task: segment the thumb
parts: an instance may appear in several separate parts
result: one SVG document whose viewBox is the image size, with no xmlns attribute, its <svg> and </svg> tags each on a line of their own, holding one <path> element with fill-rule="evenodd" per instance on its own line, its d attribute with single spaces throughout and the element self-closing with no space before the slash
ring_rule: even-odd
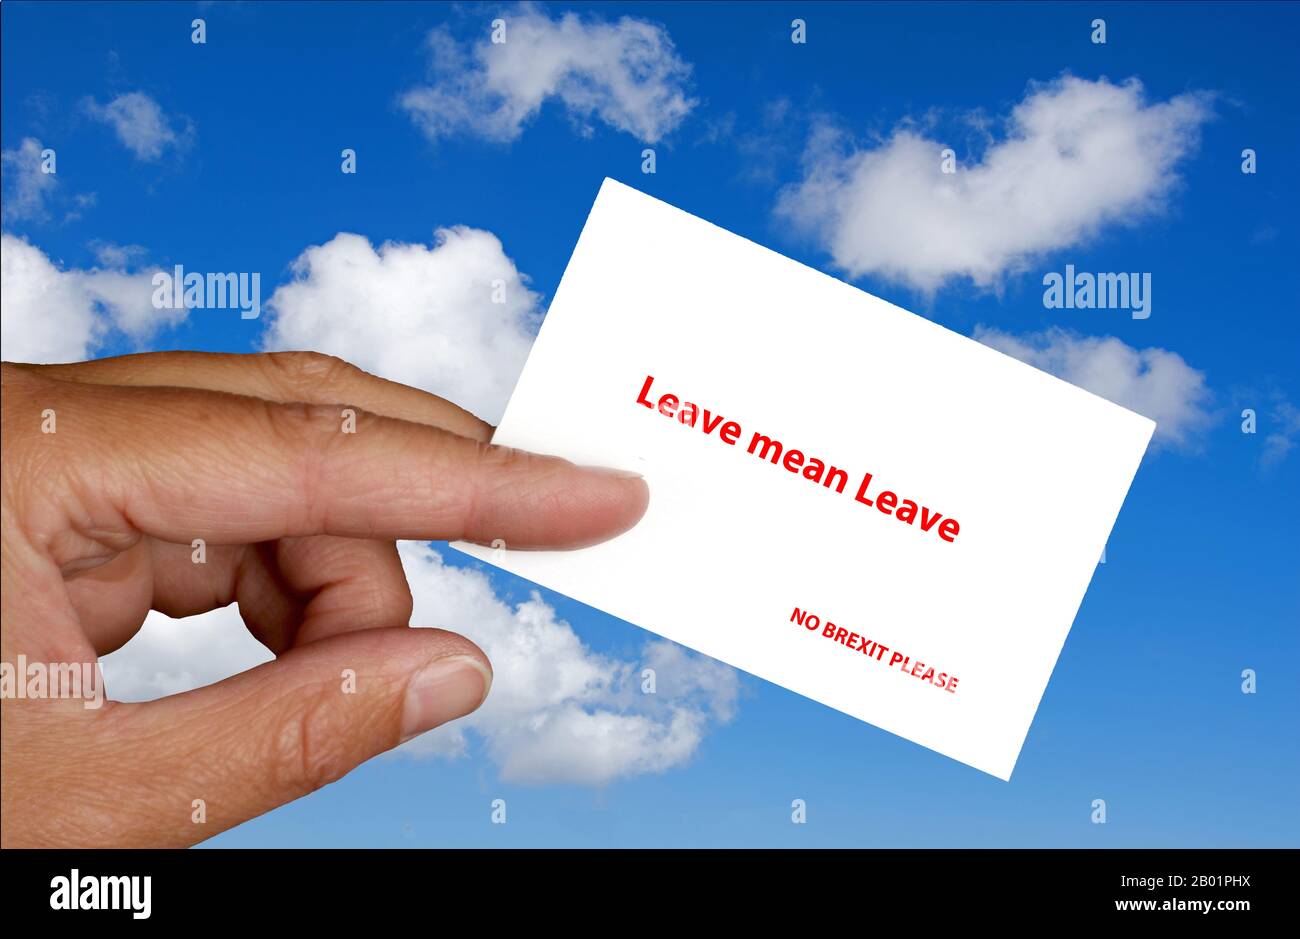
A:
<svg viewBox="0 0 1300 939">
<path fill-rule="evenodd" d="M 483 652 L 466 638 L 438 629 L 386 628 L 348 633 L 295 647 L 272 662 L 208 687 L 143 704 L 118 704 L 105 715 L 104 730 L 114 735 L 111 745 L 119 752 L 127 748 L 140 775 L 139 800 L 128 797 L 120 807 L 126 841 L 152 845 L 191 845 L 333 782 L 366 760 L 418 734 L 476 710 L 486 697 L 493 672 Z"/>
</svg>

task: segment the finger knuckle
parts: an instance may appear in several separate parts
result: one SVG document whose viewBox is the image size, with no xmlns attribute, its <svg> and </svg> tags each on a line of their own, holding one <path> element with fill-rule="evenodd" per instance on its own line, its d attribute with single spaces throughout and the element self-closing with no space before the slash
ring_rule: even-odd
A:
<svg viewBox="0 0 1300 939">
<path fill-rule="evenodd" d="M 97 462 L 89 457 L 96 452 L 97 422 L 86 417 L 102 417 L 97 389 L 88 389 L 47 378 L 40 366 L 26 366 L 4 363 L 0 368 L 0 424 L 3 436 L 3 471 L 0 482 L 6 507 L 60 506 L 64 504 L 73 479 L 91 474 Z M 63 515 L 61 509 L 51 517 Z"/>
<path fill-rule="evenodd" d="M 285 442 L 300 446 L 319 446 L 339 432 L 342 416 L 339 406 L 304 402 L 267 404 L 267 413 L 274 430 Z"/>
<path fill-rule="evenodd" d="M 306 699 L 281 719 L 271 739 L 271 750 L 267 760 L 273 786 L 280 791 L 313 792 L 341 778 L 351 767 L 344 742 L 347 738 L 346 718 L 335 705 L 318 692 L 311 692 Z"/>
<path fill-rule="evenodd" d="M 364 374 L 358 367 L 336 356 L 313 351 L 290 351 L 264 353 L 264 359 L 277 385 L 288 397 L 308 399 L 320 397 L 321 389 L 345 387 L 358 377 Z"/>
</svg>

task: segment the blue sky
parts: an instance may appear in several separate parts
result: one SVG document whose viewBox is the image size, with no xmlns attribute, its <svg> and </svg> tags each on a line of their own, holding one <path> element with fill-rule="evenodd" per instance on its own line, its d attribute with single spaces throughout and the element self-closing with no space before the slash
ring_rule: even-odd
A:
<svg viewBox="0 0 1300 939">
<path fill-rule="evenodd" d="M 628 17 L 654 25 L 689 71 L 662 79 L 692 102 L 680 118 L 628 131 L 634 112 L 578 114 L 558 95 L 493 137 L 469 118 L 430 136 L 401 101 L 408 90 L 433 86 L 425 37 L 441 26 L 463 51 L 485 42 L 492 18 L 524 16 L 516 6 L 405 4 L 32 4 L 3 4 L 3 150 L 19 155 L 27 138 L 57 151 L 58 183 L 16 213 L 19 158 L 5 158 L 6 233 L 25 239 L 62 271 L 170 269 L 261 272 L 264 301 L 291 278 L 294 259 L 346 231 L 380 242 L 431 245 L 435 229 L 458 224 L 494 234 L 537 298 L 518 321 L 546 310 L 601 180 L 609 175 L 968 335 L 981 326 L 1011 337 L 1115 338 L 1133 350 L 1165 349 L 1179 357 L 1174 383 L 1145 396 L 1185 432 L 1147 454 L 1008 784 L 755 678 L 742 675 L 733 715 L 713 716 L 691 756 L 658 772 L 630 770 L 600 784 L 504 781 L 492 739 L 470 732 L 461 758 L 379 758 L 323 791 L 215 838 L 212 845 L 1271 846 L 1297 843 L 1300 577 L 1297 423 L 1296 165 L 1300 162 L 1300 7 L 1293 4 L 565 4 L 526 11 L 551 22 L 574 10 L 587 30 Z M 1175 142 L 1139 151 L 1162 163 L 1146 200 L 1091 217 L 1132 175 L 1126 165 L 1090 177 L 1079 193 L 1084 230 L 976 274 L 955 272 L 934 289 L 871 264 L 844 265 L 824 227 L 799 228 L 776 209 L 782 191 L 796 199 L 828 127 L 853 154 L 883 147 L 903 121 L 976 167 L 1007 137 L 1011 109 L 1066 73 L 1088 83 L 1141 81 L 1141 109 L 1180 99 L 1193 111 Z M 258 350 L 271 321 L 196 309 L 179 324 L 131 334 L 109 329 L 85 347 L 92 356 L 147 349 Z M 1078 270 L 1150 272 L 1154 286 L 1153 314 L 1044 308 L 1041 276 L 1072 263 Z M 649 634 L 546 590 L 541 598 L 594 655 L 637 664 Z M 142 157 L 104 114 L 111 102 L 136 93 L 157 104 L 164 129 Z M 511 603 L 529 598 L 528 583 L 492 571 L 495 594 Z M 388 308 L 382 291 L 370 316 L 380 338 Z M 792 17 L 807 20 L 807 44 L 790 43 Z M 1259 433 L 1241 433 L 1242 408 L 1258 411 Z M 507 800 L 508 824 L 490 824 L 491 801 Z M 357 150 L 357 174 L 340 173 L 342 148 Z M 206 19 L 207 44 L 190 42 L 190 20 Z M 791 800 L 806 800 L 808 824 L 791 824 Z M 1240 693 L 1244 668 L 1257 670 L 1258 693 Z M 643 147 L 656 148 L 656 174 L 641 173 Z M 1106 800 L 1108 823 L 1091 824 L 1092 800 Z M 1241 173 L 1242 149 L 1256 150 L 1258 173 Z M 479 569 L 478 563 L 442 548 L 447 565 Z M 1106 19 L 1106 44 L 1089 40 L 1095 17 Z"/>
</svg>

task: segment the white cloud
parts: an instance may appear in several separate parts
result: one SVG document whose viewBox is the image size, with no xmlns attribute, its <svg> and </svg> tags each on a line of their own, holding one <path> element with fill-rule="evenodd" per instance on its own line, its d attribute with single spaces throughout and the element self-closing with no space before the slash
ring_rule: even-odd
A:
<svg viewBox="0 0 1300 939">
<path fill-rule="evenodd" d="M 25 138 L 16 149 L 0 151 L 0 164 L 3 168 L 5 191 L 3 217 L 6 221 L 33 220 L 43 219 L 48 215 L 46 203 L 59 186 L 57 174 L 44 172 L 42 166 L 42 144 L 34 138 Z"/>
<path fill-rule="evenodd" d="M 160 327 L 174 325 L 186 317 L 186 309 L 155 309 L 152 302 L 152 270 L 129 271 L 122 267 L 60 270 L 39 248 L 8 232 L 0 236 L 0 347 L 5 360 L 41 363 L 74 361 L 87 358 L 114 329 L 139 342 Z"/>
<path fill-rule="evenodd" d="M 492 233 L 465 227 L 438 230 L 434 246 L 387 242 L 376 250 L 364 236 L 341 233 L 323 245 L 308 248 L 292 264 L 294 279 L 278 287 L 267 305 L 269 314 L 263 345 L 270 350 L 303 349 L 338 355 L 383 377 L 436 392 L 492 422 L 498 421 L 527 355 L 539 318 L 538 299 Z"/>
<path fill-rule="evenodd" d="M 84 100 L 83 107 L 91 117 L 112 127 L 121 143 L 129 149 L 138 159 L 149 162 L 158 161 L 168 149 L 179 150 L 188 146 L 193 136 L 193 125 L 186 119 L 169 118 L 155 100 L 142 92 L 130 92 L 119 96 L 102 106 L 90 97 Z"/>
<path fill-rule="evenodd" d="M 1190 92 L 1150 105 L 1136 78 L 1120 85 L 1069 77 L 1034 86 L 1010 114 L 1005 139 L 990 145 L 979 161 L 948 174 L 941 172 L 941 151 L 949 145 L 905 125 L 877 145 L 858 149 L 837 131 L 824 127 L 814 134 L 805 155 L 805 178 L 780 194 L 776 214 L 811 236 L 831 255 L 834 265 L 852 277 L 874 274 L 932 292 L 951 279 L 965 276 L 979 286 L 993 286 L 1006 273 L 1020 270 L 1041 253 L 1082 243 L 1109 224 L 1129 224 L 1160 211 L 1177 178 L 1174 167 L 1197 146 L 1200 126 L 1211 116 L 1209 96 Z"/>
<path fill-rule="evenodd" d="M 486 575 L 474 569 L 450 567 L 428 544 L 402 543 L 402 558 L 415 598 L 414 623 L 450 628 L 474 640 L 491 659 L 496 677 L 487 702 L 472 716 L 407 743 L 402 752 L 451 756 L 464 753 L 467 731 L 481 735 L 503 778 L 513 782 L 603 784 L 621 777 L 663 771 L 686 761 L 696 750 L 712 722 L 725 722 L 733 716 L 739 691 L 739 677 L 733 669 L 660 640 L 648 641 L 639 660 L 633 661 L 594 653 L 538 595 L 512 608 L 496 596 Z M 643 668 L 655 669 L 656 694 L 641 691 Z"/>
<path fill-rule="evenodd" d="M 97 194 L 93 192 L 89 193 L 81 193 L 73 195 L 71 199 L 72 206 L 64 217 L 64 222 L 68 222 L 81 218 L 82 211 L 93 206 L 97 203 Z"/>
<path fill-rule="evenodd" d="M 427 41 L 430 64 L 430 82 L 403 93 L 399 103 L 432 141 L 460 131 L 503 143 L 515 140 L 548 99 L 557 100 L 584 134 L 590 133 L 593 118 L 652 144 L 674 130 L 696 104 L 685 92 L 691 67 L 677 56 L 671 38 L 661 26 L 627 16 L 611 23 L 567 13 L 553 20 L 531 4 L 522 4 L 504 14 L 507 41 L 494 44 L 486 34 L 468 50 L 461 47 L 444 26 L 431 31 Z"/>
<path fill-rule="evenodd" d="M 57 173 L 57 155 L 51 150 L 48 167 L 43 153 L 46 149 L 38 139 L 29 137 L 23 139 L 18 147 L 0 152 L 0 164 L 3 168 L 3 186 L 4 190 L 2 215 L 5 222 L 42 222 L 48 219 L 53 208 L 60 207 L 66 209 L 62 221 L 68 222 L 79 218 L 83 210 L 95 204 L 97 196 L 93 193 L 68 194 Z"/>
<path fill-rule="evenodd" d="M 1268 414 L 1267 426 L 1269 431 L 1265 437 L 1260 458 L 1261 465 L 1267 470 L 1280 465 L 1295 446 L 1295 440 L 1300 434 L 1300 409 L 1279 394 L 1275 395 Z"/>
<path fill-rule="evenodd" d="M 147 255 L 147 249 L 139 245 L 119 245 L 114 243 L 95 240 L 88 245 L 94 253 L 99 265 L 110 268 L 124 268 L 136 262 Z"/>
<path fill-rule="evenodd" d="M 1195 444 L 1197 435 L 1214 420 L 1209 408 L 1211 395 L 1202 372 L 1189 366 L 1178 354 L 1159 348 L 1136 349 L 1113 337 L 1083 337 L 1058 328 L 1019 336 L 977 325 L 974 339 L 1158 422 L 1154 438 L 1157 445 L 1187 448 Z"/>
<path fill-rule="evenodd" d="M 156 611 L 150 611 L 141 629 L 124 647 L 100 659 L 108 695 L 116 701 L 146 701 L 212 684 L 273 659 L 272 653 L 252 636 L 244 624 L 235 604 L 203 614 L 176 620 Z"/>
<path fill-rule="evenodd" d="M 536 595 L 513 608 L 494 594 L 489 578 L 479 570 L 447 566 L 438 552 L 424 543 L 401 543 L 401 556 L 416 601 L 412 623 L 454 629 L 476 642 L 492 660 L 495 678 L 488 700 L 475 714 L 408 742 L 399 752 L 410 757 L 461 757 L 467 752 L 468 734 L 478 735 L 506 781 L 602 785 L 622 777 L 665 771 L 690 759 L 710 726 L 732 719 L 739 693 L 739 675 L 729 667 L 661 640 L 649 641 L 636 661 L 596 653 Z M 151 612 L 141 632 L 121 649 L 102 660 L 109 695 L 118 700 L 146 700 L 210 684 L 272 658 L 244 627 L 234 606 L 180 621 Z M 655 669 L 656 693 L 642 693 L 644 668 Z"/>
</svg>

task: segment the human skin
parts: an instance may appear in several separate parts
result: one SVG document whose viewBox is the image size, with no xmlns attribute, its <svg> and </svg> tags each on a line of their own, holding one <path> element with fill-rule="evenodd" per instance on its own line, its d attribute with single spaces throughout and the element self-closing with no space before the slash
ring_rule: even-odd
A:
<svg viewBox="0 0 1300 939">
<path fill-rule="evenodd" d="M 492 427 L 441 398 L 369 375 L 337 359 L 306 352 L 232 356 L 175 351 L 52 366 L 3 365 L 0 661 L 90 664 L 129 641 L 151 609 L 180 618 L 236 603 L 248 630 L 277 656 L 275 660 L 214 685 L 146 703 L 16 698 L 0 702 L 0 846 L 188 846 L 337 780 L 364 760 L 479 707 L 492 684 L 490 663 L 467 638 L 437 628 L 409 629 L 413 602 L 394 543 L 397 539 L 503 541 L 512 548 L 573 548 L 613 537 L 639 521 L 649 494 L 640 476 L 489 445 Z M 204 539 L 206 559 L 195 564 L 194 539 Z M 348 669 L 355 673 L 355 694 L 342 691 Z M 346 408 L 355 413 L 355 432 L 345 433 Z M 196 823 L 196 800 L 201 800 L 206 821 Z"/>
</svg>

